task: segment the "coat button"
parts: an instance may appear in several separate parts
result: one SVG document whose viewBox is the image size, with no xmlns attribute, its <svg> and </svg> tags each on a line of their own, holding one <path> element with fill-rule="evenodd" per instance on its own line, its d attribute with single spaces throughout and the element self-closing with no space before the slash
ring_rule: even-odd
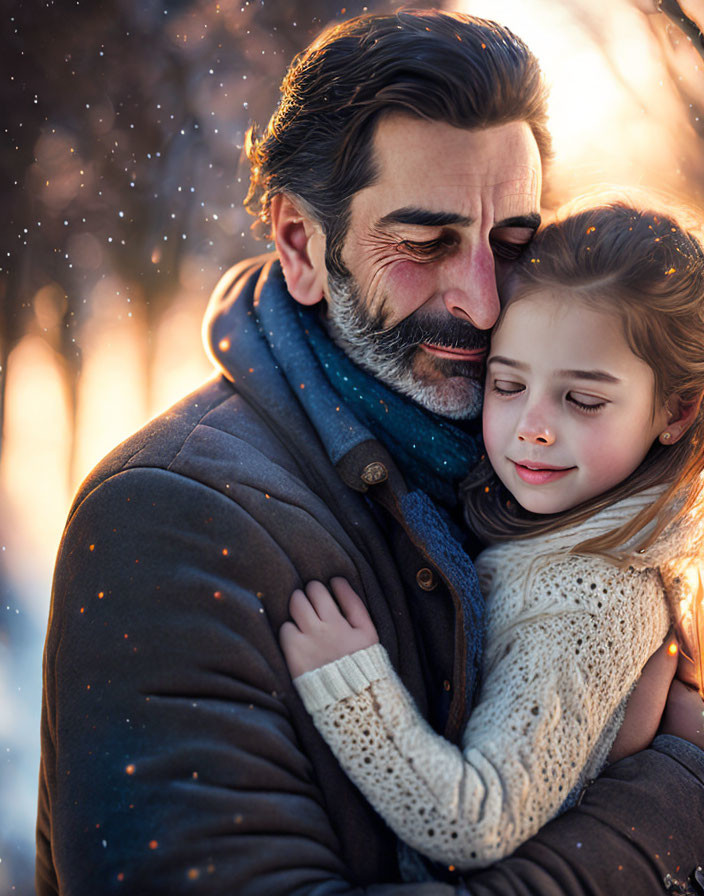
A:
<svg viewBox="0 0 704 896">
<path fill-rule="evenodd" d="M 362 481 L 367 485 L 374 485 L 385 481 L 388 477 L 388 471 L 384 464 L 380 462 L 371 462 L 363 470 L 361 474 Z"/>
<path fill-rule="evenodd" d="M 438 583 L 435 575 L 431 569 L 427 568 L 421 568 L 416 575 L 416 581 L 420 588 L 425 591 L 431 591 L 435 589 Z"/>
</svg>

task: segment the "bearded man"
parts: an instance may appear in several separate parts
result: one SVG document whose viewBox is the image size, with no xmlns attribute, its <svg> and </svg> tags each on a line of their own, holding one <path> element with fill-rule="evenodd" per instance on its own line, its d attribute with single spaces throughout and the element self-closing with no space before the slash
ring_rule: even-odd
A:
<svg viewBox="0 0 704 896">
<path fill-rule="evenodd" d="M 220 375 L 121 445 L 91 474 L 76 498 L 59 552 L 46 650 L 37 872 L 38 894 L 156 894 L 446 896 L 452 893 L 511 894 L 661 893 L 666 875 L 683 880 L 693 873 L 704 842 L 704 754 L 685 740 L 662 736 L 648 749 L 609 768 L 576 808 L 556 819 L 510 857 L 466 879 L 414 881 L 393 836 L 339 768 L 293 690 L 277 638 L 292 591 L 306 581 L 344 575 L 364 597 L 382 641 L 407 687 L 434 727 L 456 743 L 471 709 L 481 655 L 484 613 L 458 505 L 457 486 L 476 461 L 483 358 L 499 308 L 499 284 L 539 224 L 541 165 L 550 157 L 543 84 L 536 59 L 510 30 L 480 19 L 434 11 L 357 18 L 327 31 L 294 62 L 283 84 L 282 100 L 265 132 L 249 140 L 252 180 L 248 204 L 275 240 L 276 256 L 241 264 L 222 278 L 207 313 L 206 340 Z"/>
</svg>

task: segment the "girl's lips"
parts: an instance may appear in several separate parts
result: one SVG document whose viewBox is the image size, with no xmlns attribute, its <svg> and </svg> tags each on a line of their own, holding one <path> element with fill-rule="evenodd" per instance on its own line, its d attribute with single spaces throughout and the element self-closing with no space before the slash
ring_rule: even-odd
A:
<svg viewBox="0 0 704 896">
<path fill-rule="evenodd" d="M 532 462 L 513 462 L 517 474 L 525 483 L 539 485 L 553 482 L 562 478 L 576 468 L 574 467 L 557 467 L 550 465 L 538 465 Z"/>
<path fill-rule="evenodd" d="M 419 347 L 425 351 L 437 357 L 449 359 L 457 361 L 463 361 L 475 363 L 483 362 L 487 353 L 487 348 L 475 349 L 464 349 L 438 345 L 434 345 L 429 343 L 421 343 Z"/>
</svg>

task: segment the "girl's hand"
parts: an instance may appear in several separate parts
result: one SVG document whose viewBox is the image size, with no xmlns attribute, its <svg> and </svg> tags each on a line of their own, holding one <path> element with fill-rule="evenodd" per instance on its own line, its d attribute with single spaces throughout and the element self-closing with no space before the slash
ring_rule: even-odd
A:
<svg viewBox="0 0 704 896">
<path fill-rule="evenodd" d="M 308 583 L 304 592 L 298 589 L 292 593 L 289 607 L 292 620 L 285 623 L 280 630 L 280 643 L 292 677 L 296 677 L 304 673 L 379 642 L 375 627 L 361 599 L 344 578 L 333 578 L 330 583 L 334 598 L 326 586 L 316 580 Z"/>
</svg>

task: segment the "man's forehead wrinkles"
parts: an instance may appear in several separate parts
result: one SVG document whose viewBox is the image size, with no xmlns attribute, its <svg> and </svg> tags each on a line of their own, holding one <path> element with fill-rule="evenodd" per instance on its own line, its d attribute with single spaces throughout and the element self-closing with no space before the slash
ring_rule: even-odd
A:
<svg viewBox="0 0 704 896">
<path fill-rule="evenodd" d="M 528 192 L 537 192 L 538 179 L 535 170 L 527 168 L 520 171 L 515 170 L 503 172 L 495 177 L 489 177 L 470 172 L 461 172 L 455 176 L 448 172 L 457 187 L 462 186 L 483 189 L 496 189 L 501 191 L 513 189 Z"/>
</svg>

